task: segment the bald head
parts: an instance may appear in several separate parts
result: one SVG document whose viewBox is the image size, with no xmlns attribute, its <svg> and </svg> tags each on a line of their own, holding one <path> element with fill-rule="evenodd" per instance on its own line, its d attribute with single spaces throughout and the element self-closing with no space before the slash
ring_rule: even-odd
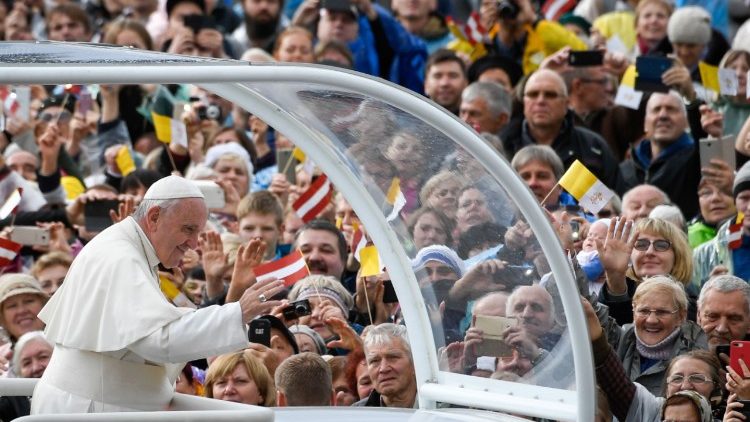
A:
<svg viewBox="0 0 750 422">
<path fill-rule="evenodd" d="M 525 95 L 529 90 L 529 85 L 533 86 L 540 81 L 552 84 L 557 87 L 564 97 L 568 96 L 567 86 L 562 76 L 556 72 L 548 69 L 540 69 L 533 73 L 526 82 L 524 93 Z"/>
<path fill-rule="evenodd" d="M 558 74 L 552 71 L 544 69 L 533 73 L 526 83 L 524 89 L 524 117 L 534 136 L 538 136 L 543 132 L 550 136 L 558 133 L 567 112 L 567 89 L 563 78 Z M 541 140 L 537 137 L 537 141 Z"/>
<path fill-rule="evenodd" d="M 506 317 L 506 306 L 509 295 L 504 292 L 493 292 L 485 295 L 476 301 L 473 310 L 473 315 L 490 316 L 495 316 Z"/>
<path fill-rule="evenodd" d="M 634 187 L 625 193 L 622 202 L 622 216 L 630 220 L 636 221 L 648 217 L 650 213 L 656 206 L 661 205 L 669 204 L 670 200 L 665 192 L 653 185 L 643 184 Z"/>
</svg>

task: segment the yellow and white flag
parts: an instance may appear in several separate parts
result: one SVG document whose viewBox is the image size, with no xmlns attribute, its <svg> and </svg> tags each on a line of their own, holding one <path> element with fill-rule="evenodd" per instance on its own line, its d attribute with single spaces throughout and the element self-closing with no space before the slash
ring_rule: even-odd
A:
<svg viewBox="0 0 750 422">
<path fill-rule="evenodd" d="M 384 266 L 375 245 L 370 245 L 361 249 L 360 254 L 360 259 L 361 267 L 360 276 L 363 277 L 371 276 L 380 274 L 382 271 Z"/>
<path fill-rule="evenodd" d="M 571 194 L 578 201 L 580 206 L 594 214 L 598 213 L 609 201 L 613 197 L 614 193 L 609 188 L 596 178 L 580 161 L 576 160 L 570 167 L 559 181 L 559 185 Z"/>
<path fill-rule="evenodd" d="M 389 222 L 395 219 L 406 204 L 406 199 L 403 193 L 400 188 L 400 180 L 398 177 L 394 177 L 392 181 L 388 191 L 386 197 L 387 202 L 393 206 L 392 210 L 385 220 Z"/>
</svg>

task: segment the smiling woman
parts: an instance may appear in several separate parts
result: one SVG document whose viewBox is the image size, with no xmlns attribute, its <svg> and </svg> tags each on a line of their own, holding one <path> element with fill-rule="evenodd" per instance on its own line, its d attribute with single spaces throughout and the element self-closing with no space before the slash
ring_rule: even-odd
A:
<svg viewBox="0 0 750 422">
<path fill-rule="evenodd" d="M 33 277 L 23 274 L 7 274 L 0 277 L 0 314 L 0 323 L 10 336 L 13 343 L 22 335 L 28 332 L 44 329 L 44 323 L 36 316 L 47 301 L 48 297 Z"/>
</svg>

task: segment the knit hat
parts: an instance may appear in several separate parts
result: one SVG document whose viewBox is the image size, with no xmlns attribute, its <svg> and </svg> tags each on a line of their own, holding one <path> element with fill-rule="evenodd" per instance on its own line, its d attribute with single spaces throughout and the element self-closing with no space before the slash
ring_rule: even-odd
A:
<svg viewBox="0 0 750 422">
<path fill-rule="evenodd" d="M 746 20 L 740 27 L 737 31 L 734 39 L 732 43 L 732 49 L 737 50 L 742 50 L 750 52 L 750 20 Z"/>
<path fill-rule="evenodd" d="M 214 145 L 207 150 L 204 160 L 204 164 L 209 167 L 213 167 L 219 159 L 226 155 L 234 155 L 242 159 L 246 167 L 248 176 L 252 177 L 254 170 L 250 155 L 244 147 L 235 142 L 229 142 L 229 143 Z"/>
<path fill-rule="evenodd" d="M 686 6 L 677 9 L 670 17 L 667 30 L 670 42 L 675 43 L 688 43 L 706 45 L 710 41 L 711 35 L 711 18 L 707 11 L 699 6 Z"/>
<path fill-rule="evenodd" d="M 590 35 L 591 24 L 588 20 L 581 16 L 573 14 L 572 12 L 568 12 L 559 19 L 559 23 L 562 25 L 571 24 L 576 26 L 583 30 L 586 35 Z"/>
<path fill-rule="evenodd" d="M 318 333 L 308 326 L 299 324 L 289 327 L 289 331 L 293 334 L 302 334 L 307 336 L 311 338 L 316 348 L 316 352 L 320 355 L 323 355 L 327 353 L 327 347 L 322 337 Z"/>
<path fill-rule="evenodd" d="M 739 193 L 746 190 L 750 190 L 750 162 L 746 162 L 736 173 L 733 187 L 733 196 L 736 198 Z"/>
<path fill-rule="evenodd" d="M 457 254 L 457 253 L 448 247 L 443 245 L 431 245 L 421 249 L 412 261 L 412 267 L 415 272 L 423 268 L 427 262 L 432 261 L 440 262 L 450 267 L 460 279 L 465 274 L 466 268 L 464 263 Z"/>
<path fill-rule="evenodd" d="M 344 316 L 348 318 L 349 310 L 343 297 L 336 291 L 331 288 L 319 286 L 314 284 L 300 290 L 294 301 L 298 301 L 313 298 L 327 299 L 331 301 L 341 309 Z"/>
</svg>

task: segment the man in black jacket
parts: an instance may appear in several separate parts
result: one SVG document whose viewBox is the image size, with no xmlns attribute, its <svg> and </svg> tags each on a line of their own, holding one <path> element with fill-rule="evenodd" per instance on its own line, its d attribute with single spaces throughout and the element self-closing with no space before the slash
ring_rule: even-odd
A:
<svg viewBox="0 0 750 422">
<path fill-rule="evenodd" d="M 618 163 L 605 140 L 595 133 L 587 129 L 575 126 L 572 112 L 568 110 L 567 91 L 564 80 L 555 72 L 543 69 L 536 72 L 528 79 L 524 91 L 524 118 L 513 120 L 503 131 L 501 135 L 506 154 L 513 155 L 524 146 L 536 144 L 551 146 L 562 160 L 566 169 L 576 160 L 580 161 L 607 186 L 614 189 L 617 184 L 619 176 Z"/>
<path fill-rule="evenodd" d="M 617 189 L 620 194 L 639 184 L 647 183 L 656 186 L 668 194 L 674 204 L 680 208 L 685 216 L 695 216 L 699 211 L 697 190 L 701 175 L 700 158 L 696 143 L 693 138 L 687 131 L 689 127 L 687 111 L 681 98 L 675 93 L 653 93 L 649 99 L 646 107 L 645 130 L 648 137 L 632 149 L 631 158 L 621 163 L 620 167 L 622 184 Z"/>
</svg>

